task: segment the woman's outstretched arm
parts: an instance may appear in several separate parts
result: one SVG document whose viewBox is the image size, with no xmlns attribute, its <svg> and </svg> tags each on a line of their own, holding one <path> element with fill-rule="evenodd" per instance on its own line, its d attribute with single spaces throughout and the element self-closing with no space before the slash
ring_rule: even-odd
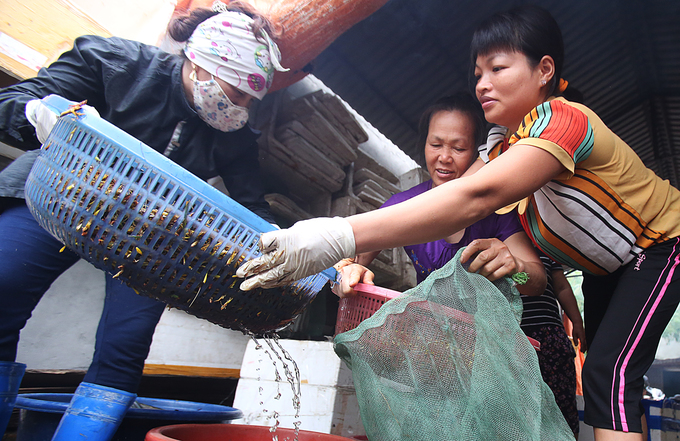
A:
<svg viewBox="0 0 680 441">
<path fill-rule="evenodd" d="M 565 170 L 564 166 L 551 154 L 541 149 L 525 145 L 516 145 L 472 175 L 442 184 L 418 196 L 396 205 L 346 218 L 352 227 L 357 254 L 375 250 L 435 241 L 461 230 L 501 208 L 530 195 Z"/>
<path fill-rule="evenodd" d="M 566 170 L 564 166 L 551 154 L 539 148 L 526 145 L 516 145 L 496 159 L 483 167 L 473 175 L 442 184 L 420 195 L 396 205 L 346 218 L 311 219 L 299 222 L 289 229 L 263 234 L 261 240 L 263 255 L 244 264 L 236 273 L 241 277 L 249 277 L 240 287 L 245 290 L 261 286 L 266 288 L 285 284 L 319 272 L 346 258 L 372 251 L 438 240 L 464 228 L 494 212 L 498 209 L 527 197 Z"/>
</svg>

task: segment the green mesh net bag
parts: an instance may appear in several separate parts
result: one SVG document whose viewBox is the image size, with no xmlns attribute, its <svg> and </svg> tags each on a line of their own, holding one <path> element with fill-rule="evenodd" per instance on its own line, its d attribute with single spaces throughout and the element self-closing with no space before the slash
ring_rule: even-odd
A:
<svg viewBox="0 0 680 441">
<path fill-rule="evenodd" d="M 370 441 L 431 440 L 518 440 L 573 441 L 574 437 L 555 402 L 552 392 L 542 379 L 535 350 L 519 326 L 523 303 L 509 278 L 492 283 L 482 276 L 468 272 L 460 263 L 460 253 L 445 266 L 434 272 L 423 282 L 400 297 L 387 302 L 371 317 L 352 330 L 335 336 L 335 351 L 351 368 L 363 423 Z"/>
</svg>

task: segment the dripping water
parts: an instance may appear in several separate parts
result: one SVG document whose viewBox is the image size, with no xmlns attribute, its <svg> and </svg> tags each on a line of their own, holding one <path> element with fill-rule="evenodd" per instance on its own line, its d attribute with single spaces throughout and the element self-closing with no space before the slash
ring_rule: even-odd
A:
<svg viewBox="0 0 680 441">
<path fill-rule="evenodd" d="M 268 356 L 274 367 L 277 392 L 274 399 L 280 400 L 281 396 L 280 385 L 282 381 L 278 366 L 280 364 L 287 382 L 290 385 L 293 397 L 292 402 L 295 412 L 293 424 L 294 426 L 294 441 L 298 441 L 301 422 L 300 419 L 300 402 L 301 393 L 300 386 L 301 382 L 299 369 L 296 363 L 289 353 L 283 347 L 277 334 L 266 335 L 260 338 L 266 343 L 267 347 L 263 346 L 254 334 L 250 333 L 248 335 L 254 340 L 256 350 L 263 350 Z M 266 419 L 273 419 L 275 423 L 270 427 L 270 431 L 273 435 L 272 441 L 280 441 L 276 432 L 280 424 L 280 414 L 274 410 Z M 269 410 L 263 408 L 263 414 L 268 414 Z M 259 387 L 260 398 L 264 388 Z M 261 398 L 260 405 L 265 405 Z M 258 381 L 262 380 L 258 375 Z M 291 441 L 287 437 L 285 441 Z"/>
</svg>

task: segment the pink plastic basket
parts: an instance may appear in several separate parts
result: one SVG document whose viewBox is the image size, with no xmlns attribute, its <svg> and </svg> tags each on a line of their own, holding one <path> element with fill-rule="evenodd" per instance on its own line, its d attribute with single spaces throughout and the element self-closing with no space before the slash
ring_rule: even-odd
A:
<svg viewBox="0 0 680 441">
<path fill-rule="evenodd" d="M 335 330 L 335 335 L 354 329 L 363 321 L 370 317 L 388 301 L 401 295 L 400 292 L 368 284 L 358 283 L 354 289 L 358 294 L 352 298 L 340 298 Z M 466 322 L 472 322 L 471 317 L 461 311 L 457 311 L 456 318 Z M 527 337 L 532 346 L 538 351 L 540 350 L 540 342 L 530 337 Z"/>
<path fill-rule="evenodd" d="M 358 294 L 352 298 L 340 298 L 335 330 L 336 335 L 340 333 L 348 331 L 355 328 L 364 320 L 370 317 L 385 303 L 389 300 L 401 295 L 400 292 L 367 284 L 359 283 L 354 289 Z"/>
</svg>

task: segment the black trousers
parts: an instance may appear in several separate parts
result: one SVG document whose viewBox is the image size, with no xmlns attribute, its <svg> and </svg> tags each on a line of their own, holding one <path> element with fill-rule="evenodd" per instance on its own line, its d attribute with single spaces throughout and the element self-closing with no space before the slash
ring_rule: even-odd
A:
<svg viewBox="0 0 680 441">
<path fill-rule="evenodd" d="M 582 374 L 585 403 L 585 422 L 594 427 L 629 432 L 641 432 L 641 416 L 643 412 L 640 403 L 644 385 L 643 377 L 653 362 L 661 336 L 680 302 L 680 240 L 676 238 L 649 248 L 630 263 L 608 276 L 584 276 L 583 290 L 585 305 L 585 327 L 588 350 Z"/>
</svg>

